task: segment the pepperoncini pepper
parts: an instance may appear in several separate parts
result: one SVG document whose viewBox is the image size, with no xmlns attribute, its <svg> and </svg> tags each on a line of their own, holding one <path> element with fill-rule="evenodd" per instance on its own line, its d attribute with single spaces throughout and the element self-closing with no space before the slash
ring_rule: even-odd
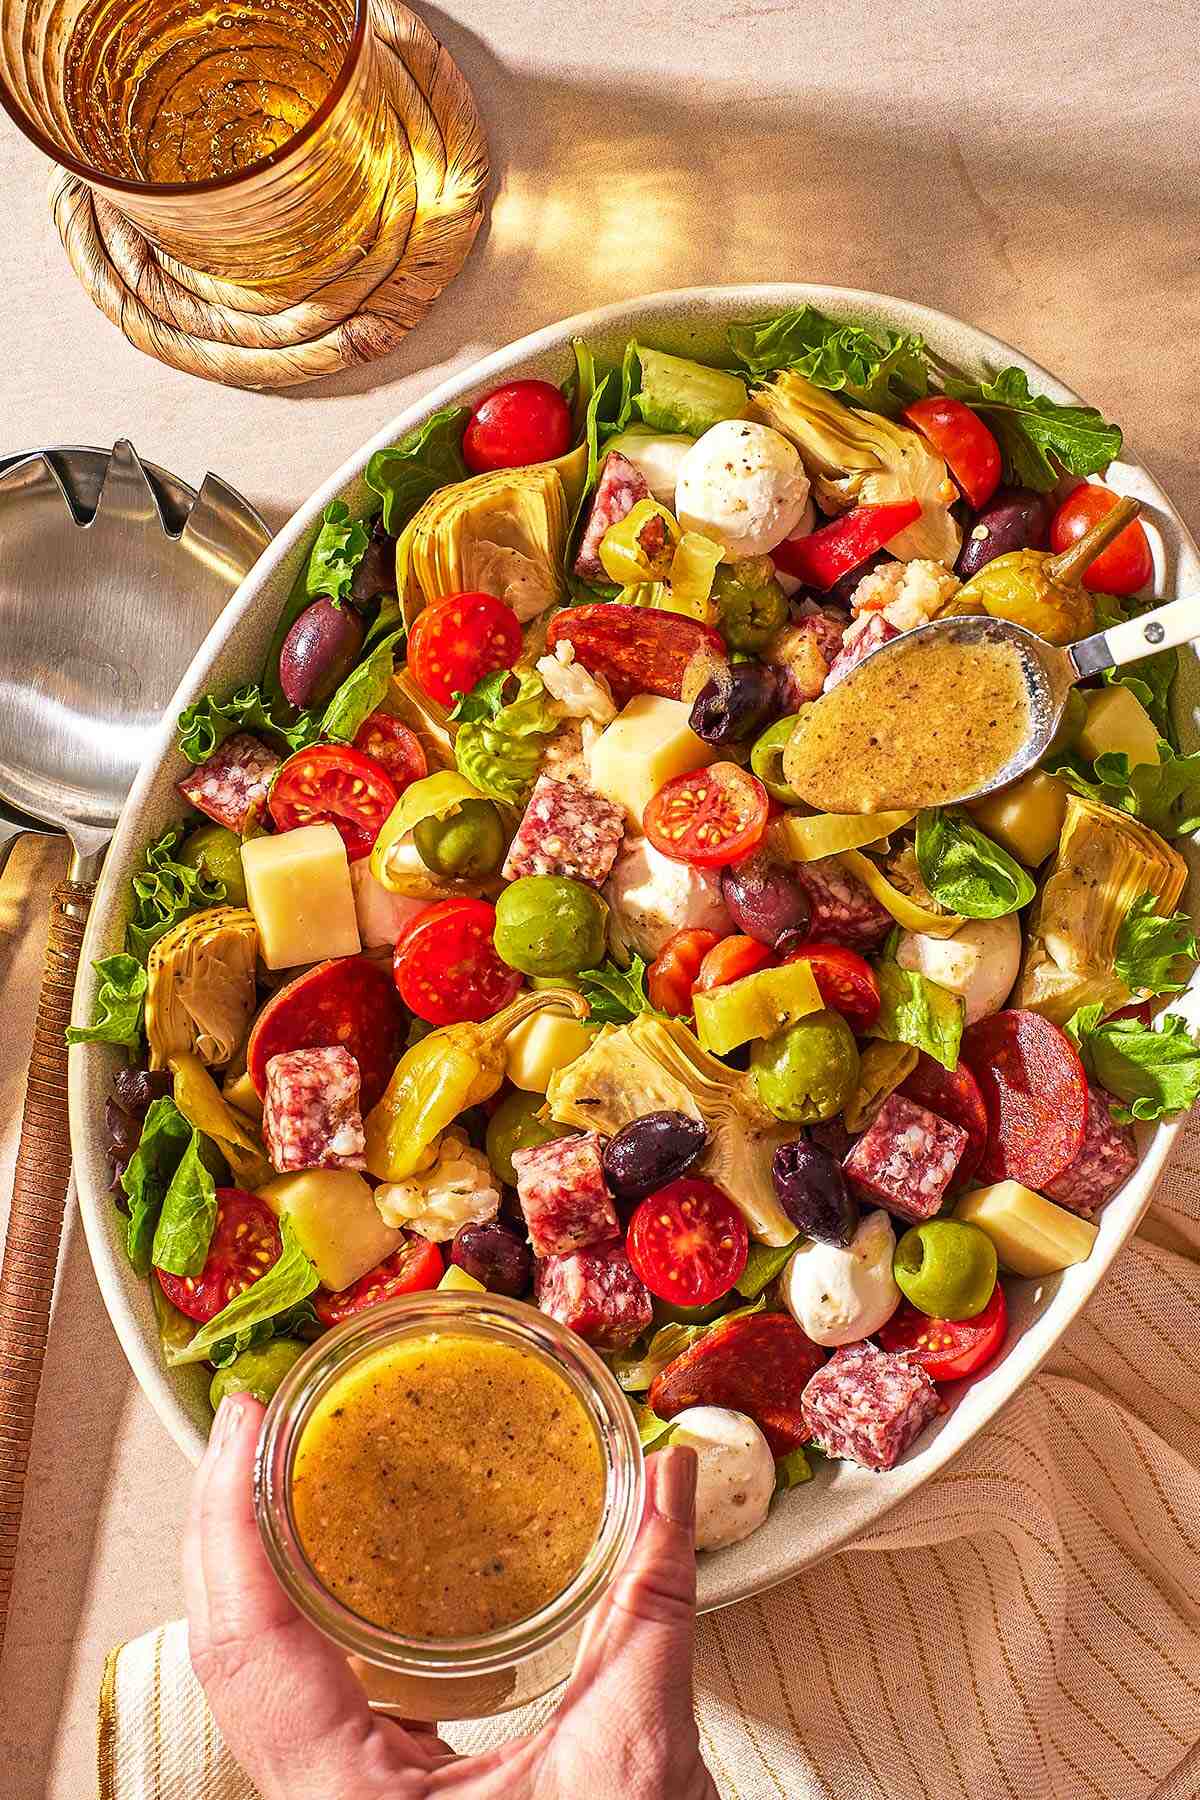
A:
<svg viewBox="0 0 1200 1800">
<path fill-rule="evenodd" d="M 458 1023 L 435 1030 L 410 1047 L 400 1060 L 383 1095 L 365 1121 L 367 1170 L 381 1181 L 402 1181 L 432 1163 L 440 1135 L 466 1108 L 481 1103 L 497 1092 L 505 1075 L 506 1040 L 513 1029 L 538 1012 L 551 1010 L 568 1013 L 578 1019 L 586 1018 L 589 1006 L 581 994 L 559 987 L 546 991 L 521 993 L 510 1005 L 483 1023 Z"/>
<path fill-rule="evenodd" d="M 1006 553 L 989 562 L 961 588 L 946 612 L 981 612 L 1019 624 L 1057 646 L 1065 646 L 1091 634 L 1097 626 L 1093 596 L 1081 585 L 1083 572 L 1139 512 L 1139 502 L 1124 497 L 1064 553 L 1054 554 L 1028 549 Z"/>
<path fill-rule="evenodd" d="M 667 509 L 650 498 L 636 503 L 625 517 L 607 529 L 599 546 L 599 559 L 609 580 L 627 586 L 667 579 L 681 534 L 677 521 Z"/>
</svg>

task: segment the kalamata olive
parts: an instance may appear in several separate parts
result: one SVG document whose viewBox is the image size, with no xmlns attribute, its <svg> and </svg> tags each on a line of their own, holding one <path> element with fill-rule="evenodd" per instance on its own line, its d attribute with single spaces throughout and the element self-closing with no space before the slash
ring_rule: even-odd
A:
<svg viewBox="0 0 1200 1800">
<path fill-rule="evenodd" d="M 304 708 L 327 700 L 352 667 L 362 648 L 365 628 L 359 616 L 351 607 L 335 604 L 331 599 L 322 598 L 315 601 L 299 615 L 284 641 L 279 658 L 279 680 L 285 696 L 295 707 Z"/>
<path fill-rule="evenodd" d="M 964 582 L 999 555 L 1027 548 L 1044 549 L 1048 547 L 1053 504 L 1048 496 L 1020 487 L 1002 487 L 967 526 L 955 571 Z"/>
<path fill-rule="evenodd" d="M 644 1115 L 623 1127 L 606 1144 L 603 1154 L 604 1171 L 610 1187 L 619 1200 L 631 1202 L 639 1200 L 686 1173 L 697 1161 L 706 1147 L 708 1134 L 703 1122 L 680 1111 L 663 1110 Z"/>
<path fill-rule="evenodd" d="M 506 1224 L 494 1220 L 486 1223 L 463 1225 L 456 1234 L 450 1249 L 450 1261 L 480 1282 L 490 1291 L 518 1298 L 529 1289 L 532 1271 L 532 1254 L 528 1245 Z"/>
<path fill-rule="evenodd" d="M 837 579 L 828 591 L 808 590 L 821 604 L 849 608 L 858 583 L 869 573 L 881 566 L 896 560 L 885 550 L 878 550 L 866 560 Z"/>
<path fill-rule="evenodd" d="M 760 662 L 739 663 L 710 678 L 700 690 L 693 703 L 689 721 L 692 730 L 706 743 L 719 746 L 744 740 L 755 735 L 780 712 L 778 680 L 773 670 Z"/>
<path fill-rule="evenodd" d="M 140 1126 L 153 1100 L 169 1094 L 172 1088 L 172 1077 L 168 1071 L 152 1072 L 144 1068 L 122 1068 L 114 1075 L 114 1089 L 117 1101 L 124 1110 L 134 1116 Z"/>
<path fill-rule="evenodd" d="M 110 1097 L 105 1102 L 104 1121 L 109 1143 L 109 1154 L 113 1161 L 126 1164 L 136 1150 L 141 1134 L 141 1127 L 137 1119 Z"/>
<path fill-rule="evenodd" d="M 859 1208 L 839 1162 L 828 1152 L 802 1137 L 778 1146 L 772 1160 L 773 1182 L 781 1205 L 789 1218 L 804 1235 L 828 1243 L 848 1246 L 858 1226 Z"/>
<path fill-rule="evenodd" d="M 396 540 L 384 530 L 381 514 L 372 523 L 370 541 L 354 572 L 351 583 L 350 597 L 353 602 L 364 604 L 383 594 L 395 594 L 397 585 L 396 568 Z"/>
<path fill-rule="evenodd" d="M 760 850 L 722 870 L 721 883 L 722 898 L 738 930 L 778 951 L 807 935 L 810 918 L 810 905 L 804 888 L 769 851 Z"/>
</svg>

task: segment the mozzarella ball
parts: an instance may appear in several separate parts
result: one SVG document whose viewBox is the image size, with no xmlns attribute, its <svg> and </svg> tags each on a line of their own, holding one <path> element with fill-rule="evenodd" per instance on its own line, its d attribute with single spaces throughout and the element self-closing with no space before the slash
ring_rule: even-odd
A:
<svg viewBox="0 0 1200 1800">
<path fill-rule="evenodd" d="M 765 1521 L 774 1491 L 776 1472 L 773 1455 L 759 1427 L 743 1413 L 715 1406 L 689 1407 L 675 1416 L 670 1443 L 694 1449 L 698 1458 L 696 1501 L 696 1549 L 717 1550 L 745 1539 Z"/>
<path fill-rule="evenodd" d="M 603 891 L 612 909 L 610 928 L 617 945 L 652 961 L 674 931 L 700 927 L 726 935 L 734 928 L 721 894 L 719 871 L 709 871 L 663 856 L 644 838 L 626 839 Z"/>
<path fill-rule="evenodd" d="M 967 1026 L 1002 1009 L 1018 974 L 1022 944 L 1020 925 L 1016 913 L 995 919 L 968 920 L 953 937 L 939 938 L 907 931 L 900 935 L 895 958 L 902 968 L 920 973 L 932 982 L 959 995 L 963 999 Z"/>
<path fill-rule="evenodd" d="M 609 448 L 617 448 L 641 473 L 654 499 L 668 507 L 673 506 L 681 463 L 696 441 L 693 437 L 673 434 L 654 434 L 629 431 L 621 435 Z"/>
<path fill-rule="evenodd" d="M 723 546 L 725 562 L 766 554 L 794 531 L 804 513 L 810 485 L 796 448 L 774 428 L 748 420 L 725 420 L 709 429 L 682 458 L 676 490 L 675 512 L 682 529 L 701 532 Z"/>
<path fill-rule="evenodd" d="M 896 1240 L 889 1214 L 881 1210 L 864 1215 L 848 1247 L 810 1239 L 792 1257 L 782 1276 L 783 1301 L 796 1321 L 816 1344 L 832 1347 L 857 1342 L 877 1331 L 894 1312 L 902 1297 L 893 1276 L 893 1258 Z"/>
<path fill-rule="evenodd" d="M 361 942 L 364 949 L 394 945 L 403 927 L 411 918 L 428 907 L 431 900 L 394 893 L 384 887 L 371 873 L 369 859 L 365 857 L 350 863 L 351 882 Z"/>
</svg>

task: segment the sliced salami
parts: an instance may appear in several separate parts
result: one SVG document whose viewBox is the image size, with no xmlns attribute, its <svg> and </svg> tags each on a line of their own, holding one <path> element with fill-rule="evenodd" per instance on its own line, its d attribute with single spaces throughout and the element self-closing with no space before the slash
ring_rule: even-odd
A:
<svg viewBox="0 0 1200 1800">
<path fill-rule="evenodd" d="M 607 530 L 624 519 L 638 502 L 651 496 L 648 484 L 639 469 L 619 452 L 609 451 L 603 462 L 587 522 L 581 538 L 574 566 L 576 574 L 586 581 L 603 581 L 607 579 L 599 557 L 599 546 Z"/>
<path fill-rule="evenodd" d="M 517 1194 L 535 1256 L 542 1258 L 561 1255 L 618 1238 L 621 1234 L 621 1225 L 605 1179 L 602 1159 L 603 1139 L 595 1132 L 564 1137 L 512 1153 L 512 1163 L 517 1175 Z"/>
<path fill-rule="evenodd" d="M 776 1458 L 802 1445 L 810 1435 L 801 1415 L 800 1398 L 807 1382 L 825 1361 L 825 1353 L 786 1312 L 763 1312 L 721 1320 L 689 1349 L 663 1369 L 652 1384 L 647 1399 L 652 1410 L 667 1419 L 696 1404 L 721 1406 L 745 1413 L 760 1427 Z"/>
<path fill-rule="evenodd" d="M 808 1382 L 801 1399 L 802 1415 L 813 1442 L 828 1454 L 877 1470 L 891 1469 L 925 1425 L 939 1412 L 940 1403 L 934 1383 L 922 1368 L 902 1354 L 890 1354 L 865 1342 L 841 1348 Z"/>
<path fill-rule="evenodd" d="M 650 1294 L 633 1269 L 622 1243 L 616 1242 L 548 1258 L 536 1265 L 536 1291 L 539 1308 L 570 1328 L 600 1351 L 611 1352 L 628 1347 L 652 1321 L 652 1303 Z"/>
<path fill-rule="evenodd" d="M 875 649 L 901 635 L 900 630 L 879 613 L 873 613 L 862 630 L 844 640 L 825 680 L 824 691 L 829 691 L 841 681 Z"/>
<path fill-rule="evenodd" d="M 381 1097 L 399 1056 L 405 1024 L 404 1012 L 393 981 L 387 971 L 361 957 L 346 957 L 319 964 L 278 991 L 257 1016 L 247 1047 L 247 1067 L 257 1094 L 265 1098 L 268 1062 L 284 1051 L 340 1045 L 354 1057 L 360 1072 L 362 1109 L 367 1113 Z"/>
<path fill-rule="evenodd" d="M 988 1140 L 978 1173 L 985 1182 L 1013 1179 L 1039 1192 L 1069 1167 L 1082 1146 L 1088 1111 L 1087 1081 L 1078 1052 L 1064 1031 L 1040 1014 L 1022 1009 L 1006 1009 L 972 1025 L 963 1033 L 961 1057 L 975 1075 L 988 1116 Z"/>
<path fill-rule="evenodd" d="M 282 759 L 250 733 L 239 732 L 226 739 L 208 759 L 177 784 L 178 790 L 191 805 L 216 822 L 241 836 L 252 818 L 264 809 L 271 783 Z"/>
<path fill-rule="evenodd" d="M 551 619 L 547 633 L 547 647 L 551 652 L 563 641 L 571 643 L 577 661 L 593 675 L 604 677 L 620 707 L 636 695 L 646 693 L 679 700 L 689 666 L 697 655 L 723 666 L 726 660 L 725 642 L 714 629 L 684 615 L 648 607 L 605 604 L 590 604 L 561 610 Z"/>
<path fill-rule="evenodd" d="M 263 1121 L 264 1142 L 272 1165 L 280 1174 L 321 1168 L 362 1170 L 365 1166 L 365 1137 L 359 1100 L 360 1084 L 358 1067 L 353 1057 L 339 1045 L 285 1052 L 272 1057 L 267 1065 Z"/>
<path fill-rule="evenodd" d="M 531 875 L 558 875 L 599 886 L 608 878 L 620 848 L 624 829 L 623 811 L 578 782 L 560 782 L 545 774 L 538 778 L 501 872 L 508 881 Z"/>
<path fill-rule="evenodd" d="M 966 1131 L 896 1092 L 888 1096 L 869 1129 L 858 1139 L 843 1166 L 855 1188 L 899 1217 L 916 1224 L 937 1214 L 969 1140 Z"/>
<path fill-rule="evenodd" d="M 1084 1135 L 1076 1155 L 1062 1173 L 1045 1183 L 1042 1190 L 1046 1196 L 1082 1216 L 1090 1217 L 1109 1199 L 1131 1174 L 1137 1162 L 1136 1141 L 1132 1127 L 1116 1124 L 1111 1115 L 1111 1096 L 1093 1083 L 1089 1083 Z"/>
<path fill-rule="evenodd" d="M 804 888 L 810 904 L 810 921 L 807 935 L 814 941 L 837 944 L 860 951 L 868 951 L 878 947 L 888 935 L 894 924 L 892 917 L 863 884 L 833 856 L 795 865 L 792 872 Z"/>
<path fill-rule="evenodd" d="M 960 1062 L 955 1070 L 949 1071 L 924 1052 L 920 1052 L 917 1066 L 900 1086 L 897 1092 L 942 1118 L 957 1125 L 967 1133 L 967 1140 L 954 1179 L 958 1186 L 968 1181 L 977 1169 L 986 1147 L 988 1131 L 987 1111 L 977 1082 L 965 1063 Z"/>
</svg>

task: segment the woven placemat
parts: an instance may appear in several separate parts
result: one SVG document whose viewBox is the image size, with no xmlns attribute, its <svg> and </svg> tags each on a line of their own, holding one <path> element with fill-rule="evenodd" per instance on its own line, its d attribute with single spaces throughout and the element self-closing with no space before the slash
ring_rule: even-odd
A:
<svg viewBox="0 0 1200 1800">
<path fill-rule="evenodd" d="M 347 274 L 278 312 L 266 311 L 264 297 L 185 267 L 157 250 L 119 210 L 73 175 L 58 167 L 52 173 L 50 195 L 53 217 L 74 269 L 94 302 L 137 348 L 188 373 L 233 386 L 258 389 L 293 386 L 390 353 L 462 266 L 483 217 L 483 196 L 489 173 L 486 144 L 472 92 L 451 56 L 419 19 L 396 0 L 372 0 L 373 19 L 385 65 L 389 99 L 412 148 L 410 181 L 398 185 L 365 258 Z"/>
</svg>

